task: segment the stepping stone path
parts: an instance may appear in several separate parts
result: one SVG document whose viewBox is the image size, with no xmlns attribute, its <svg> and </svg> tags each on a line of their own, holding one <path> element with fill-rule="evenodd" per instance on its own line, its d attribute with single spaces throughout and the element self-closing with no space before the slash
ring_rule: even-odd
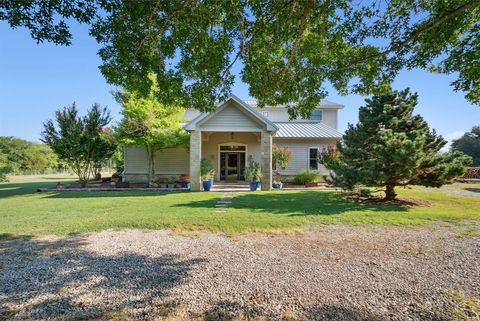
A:
<svg viewBox="0 0 480 321">
<path fill-rule="evenodd" d="M 232 195 L 230 194 L 224 194 L 222 198 L 220 200 L 219 199 L 215 205 L 215 212 L 220 213 L 225 213 L 228 207 L 232 202 L 231 200 L 233 199 Z"/>
</svg>

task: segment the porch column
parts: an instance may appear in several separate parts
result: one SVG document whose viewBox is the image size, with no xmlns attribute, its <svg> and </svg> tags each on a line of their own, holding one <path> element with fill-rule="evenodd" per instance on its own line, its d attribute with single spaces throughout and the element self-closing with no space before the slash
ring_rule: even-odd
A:
<svg viewBox="0 0 480 321">
<path fill-rule="evenodd" d="M 201 189 L 200 167 L 201 157 L 201 131 L 197 130 L 191 131 L 190 140 L 190 153 L 189 162 L 190 171 L 189 173 L 190 177 L 191 191 L 200 191 Z"/>
<path fill-rule="evenodd" d="M 261 152 L 261 165 L 263 173 L 263 177 L 261 183 L 261 190 L 271 190 L 272 186 L 272 136 L 270 132 L 262 131 L 261 134 L 261 144 L 260 148 Z"/>
</svg>

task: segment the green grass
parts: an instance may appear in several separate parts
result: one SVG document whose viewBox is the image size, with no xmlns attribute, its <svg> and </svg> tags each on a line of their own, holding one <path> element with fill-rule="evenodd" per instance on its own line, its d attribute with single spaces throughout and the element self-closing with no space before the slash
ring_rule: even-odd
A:
<svg viewBox="0 0 480 321">
<path fill-rule="evenodd" d="M 480 193 L 480 183 L 468 183 L 470 184 L 462 183 L 455 183 L 451 186 L 455 188 L 461 189 L 472 192 Z"/>
<path fill-rule="evenodd" d="M 54 186 L 59 179 L 55 178 L 19 179 L 14 177 L 11 182 L 0 184 L 0 236 L 6 237 L 22 235 L 32 236 L 50 234 L 64 234 L 98 231 L 111 228 L 116 229 L 130 228 L 149 229 L 169 228 L 184 231 L 196 230 L 221 231 L 232 234 L 256 231 L 289 230 L 299 230 L 310 224 L 386 224 L 404 226 L 411 226 L 434 223 L 439 221 L 458 222 L 469 220 L 476 221 L 480 220 L 480 198 L 450 195 L 440 192 L 433 192 L 423 189 L 398 189 L 400 197 L 428 201 L 430 206 L 409 207 L 397 205 L 375 205 L 359 204 L 343 199 L 336 191 L 287 191 L 244 193 L 236 194 L 226 213 L 218 213 L 213 210 L 217 200 L 222 197 L 222 193 L 166 193 L 144 192 L 65 192 L 35 193 L 37 187 Z"/>
</svg>

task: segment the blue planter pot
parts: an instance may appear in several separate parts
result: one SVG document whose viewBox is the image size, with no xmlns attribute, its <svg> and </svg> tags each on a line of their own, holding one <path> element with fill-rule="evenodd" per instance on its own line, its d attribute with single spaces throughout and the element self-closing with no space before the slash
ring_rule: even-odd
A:
<svg viewBox="0 0 480 321">
<path fill-rule="evenodd" d="M 213 184 L 213 180 L 204 180 L 203 182 L 202 180 L 203 189 L 206 191 L 210 191 L 211 188 Z"/>
<path fill-rule="evenodd" d="M 282 183 L 273 183 L 272 186 L 273 189 L 281 189 L 283 185 Z"/>
<path fill-rule="evenodd" d="M 260 189 L 261 183 L 259 182 L 250 182 L 250 190 L 252 191 L 256 191 L 259 187 Z"/>
</svg>

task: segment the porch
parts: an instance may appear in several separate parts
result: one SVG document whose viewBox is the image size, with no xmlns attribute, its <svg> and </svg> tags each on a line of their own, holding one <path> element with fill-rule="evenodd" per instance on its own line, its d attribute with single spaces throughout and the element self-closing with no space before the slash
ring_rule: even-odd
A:
<svg viewBox="0 0 480 321">
<path fill-rule="evenodd" d="M 229 99 L 217 106 L 213 112 L 200 114 L 183 127 L 190 132 L 189 170 L 192 192 L 201 190 L 200 163 L 202 158 L 210 159 L 216 168 L 216 181 L 223 180 L 245 181 L 245 170 L 250 157 L 260 164 L 263 172 L 262 185 L 262 190 L 270 190 L 272 183 L 272 137 L 278 129 L 278 127 L 239 99 L 232 95 Z"/>
<path fill-rule="evenodd" d="M 243 189 L 248 190 L 248 183 L 245 179 L 245 170 L 248 164 L 250 158 L 261 164 L 263 175 L 262 182 L 262 190 L 270 190 L 272 182 L 272 160 L 271 156 L 272 144 L 272 137 L 270 133 L 264 131 L 248 132 L 243 132 L 233 131 L 229 132 L 213 131 L 202 131 L 198 130 L 191 132 L 190 145 L 190 173 L 191 187 L 193 191 L 197 191 L 201 189 L 200 169 L 200 162 L 202 158 L 207 158 L 214 164 L 215 172 L 215 189 L 236 190 Z"/>
</svg>

